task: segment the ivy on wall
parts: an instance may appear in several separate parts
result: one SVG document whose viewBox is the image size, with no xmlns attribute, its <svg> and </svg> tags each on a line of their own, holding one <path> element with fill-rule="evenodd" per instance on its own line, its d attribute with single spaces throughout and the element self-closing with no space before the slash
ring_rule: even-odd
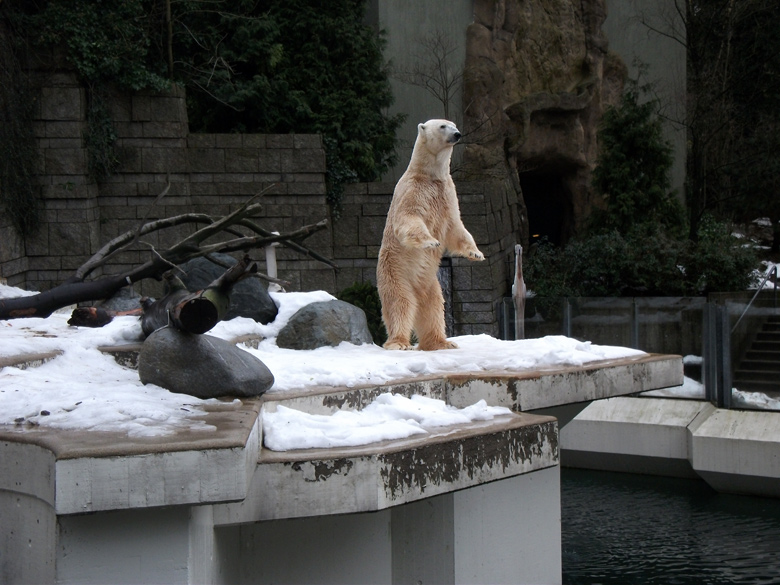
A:
<svg viewBox="0 0 780 585">
<path fill-rule="evenodd" d="M 32 125 L 35 101 L 26 76 L 17 58 L 7 23 L 0 21 L 0 201 L 14 228 L 19 235 L 24 236 L 34 233 L 40 223 L 40 204 L 38 192 L 34 182 L 39 156 Z"/>
<path fill-rule="evenodd" d="M 327 161 L 328 200 L 337 216 L 344 183 L 375 180 L 395 163 L 395 133 L 403 118 L 386 114 L 393 98 L 382 53 L 382 35 L 363 23 L 366 0 L 125 0 L 116 3 L 102 0 L 6 0 L 0 4 L 3 19 L 13 23 L 19 44 L 62 54 L 88 89 L 88 122 L 85 136 L 91 177 L 99 181 L 113 171 L 117 162 L 113 147 L 116 137 L 102 97 L 109 84 L 124 90 L 165 89 L 173 81 L 187 88 L 189 121 L 193 132 L 316 133 L 323 135 Z"/>
</svg>

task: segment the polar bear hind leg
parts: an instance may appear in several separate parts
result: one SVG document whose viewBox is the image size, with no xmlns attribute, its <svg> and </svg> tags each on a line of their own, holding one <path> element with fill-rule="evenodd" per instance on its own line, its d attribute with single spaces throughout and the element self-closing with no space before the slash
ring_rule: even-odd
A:
<svg viewBox="0 0 780 585">
<path fill-rule="evenodd" d="M 388 333 L 388 338 L 383 347 L 389 350 L 409 350 L 413 349 L 411 342 L 411 334 L 417 306 L 416 296 L 409 291 L 397 290 L 391 295 L 382 294 L 380 287 L 382 318 Z"/>
<path fill-rule="evenodd" d="M 415 316 L 414 329 L 419 340 L 418 349 L 426 351 L 445 349 L 455 349 L 459 346 L 446 339 L 446 327 L 444 315 L 444 300 L 439 282 L 434 276 L 433 280 L 425 284 L 418 292 L 420 309 Z"/>
</svg>

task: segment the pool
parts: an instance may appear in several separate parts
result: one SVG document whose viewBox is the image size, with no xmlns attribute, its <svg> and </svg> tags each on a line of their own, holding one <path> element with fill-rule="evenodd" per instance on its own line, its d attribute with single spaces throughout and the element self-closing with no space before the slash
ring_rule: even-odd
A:
<svg viewBox="0 0 780 585">
<path fill-rule="evenodd" d="M 780 584 L 780 500 L 719 494 L 702 481 L 563 468 L 561 473 L 563 581 L 565 585 L 604 584 L 634 585 L 775 584 Z"/>
</svg>

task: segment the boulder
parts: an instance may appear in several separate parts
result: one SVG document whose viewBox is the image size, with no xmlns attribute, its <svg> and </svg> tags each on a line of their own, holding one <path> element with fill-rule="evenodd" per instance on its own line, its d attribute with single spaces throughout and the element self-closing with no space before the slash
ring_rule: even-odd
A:
<svg viewBox="0 0 780 585">
<path fill-rule="evenodd" d="M 265 324 L 272 322 L 276 317 L 278 309 L 263 283 L 256 278 L 248 278 L 235 285 L 230 294 L 230 306 L 224 319 L 229 320 L 238 316 L 250 318 L 258 322 Z M 225 272 L 226 268 L 211 261 L 207 258 L 201 257 L 189 261 L 179 266 L 185 273 L 178 276 L 189 291 L 194 292 L 205 288 Z M 236 259 L 226 254 L 212 254 L 213 257 L 229 267 L 237 263 Z"/>
<path fill-rule="evenodd" d="M 274 384 L 274 376 L 263 362 L 249 353 L 222 339 L 207 335 L 188 334 L 171 327 L 165 327 L 154 332 L 144 342 L 139 356 L 138 367 L 139 376 L 143 384 L 152 383 L 174 392 L 186 394 L 205 399 L 225 396 L 248 397 L 260 396 Z"/>
<path fill-rule="evenodd" d="M 110 298 L 98 304 L 98 306 L 104 309 L 116 312 L 130 311 L 142 308 L 141 301 L 142 297 L 136 292 L 132 286 L 125 286 L 118 291 Z"/>
<path fill-rule="evenodd" d="M 282 348 L 302 350 L 328 346 L 336 346 L 345 341 L 353 344 L 374 343 L 369 331 L 365 314 L 360 308 L 340 300 L 332 300 L 312 303 L 303 307 L 295 313 L 288 323 L 279 333 L 277 337 L 277 345 Z"/>
</svg>

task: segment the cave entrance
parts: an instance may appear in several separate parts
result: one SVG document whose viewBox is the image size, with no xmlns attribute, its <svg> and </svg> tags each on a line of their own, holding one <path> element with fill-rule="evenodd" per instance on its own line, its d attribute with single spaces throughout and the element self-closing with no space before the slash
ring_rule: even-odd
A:
<svg viewBox="0 0 780 585">
<path fill-rule="evenodd" d="M 565 245 L 570 235 L 572 212 L 571 194 L 565 184 L 563 174 L 552 172 L 528 172 L 520 174 L 520 183 L 528 215 L 530 242 L 532 244 L 544 237 L 557 246 Z"/>
</svg>

